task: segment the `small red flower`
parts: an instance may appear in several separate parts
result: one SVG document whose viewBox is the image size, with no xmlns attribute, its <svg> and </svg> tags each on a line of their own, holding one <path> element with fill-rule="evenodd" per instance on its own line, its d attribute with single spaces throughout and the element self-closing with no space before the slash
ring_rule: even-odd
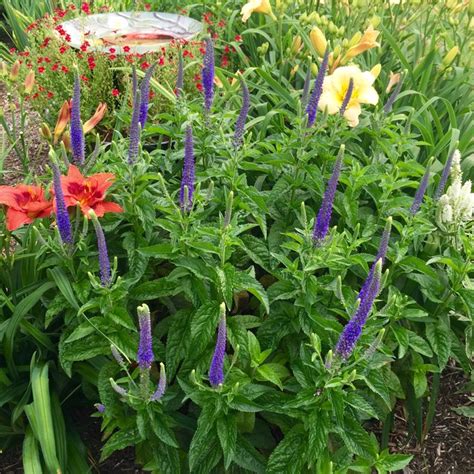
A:
<svg viewBox="0 0 474 474">
<path fill-rule="evenodd" d="M 201 92 L 203 91 L 203 87 L 201 83 L 197 83 L 196 86 L 196 88 L 199 89 L 197 90 Z"/>
<path fill-rule="evenodd" d="M 159 59 L 159 65 L 162 66 L 164 65 L 165 61 L 164 55 L 163 57 L 162 55 Z"/>
<path fill-rule="evenodd" d="M 87 82 L 89 81 L 89 78 L 87 76 L 83 75 L 81 75 L 80 78 L 82 81 Z"/>
<path fill-rule="evenodd" d="M 61 46 L 59 49 L 60 54 L 64 54 L 66 52 L 68 48 L 65 46 Z"/>
<path fill-rule="evenodd" d="M 69 71 L 68 67 L 63 65 L 61 67 L 61 71 L 65 73 L 68 73 Z"/>
<path fill-rule="evenodd" d="M 115 88 L 111 90 L 111 92 L 114 97 L 118 97 L 120 93 L 119 89 Z"/>
<path fill-rule="evenodd" d="M 114 48 L 110 48 L 109 51 L 111 54 L 115 53 L 116 51 L 116 49 Z"/>
<path fill-rule="evenodd" d="M 70 42 L 71 40 L 71 36 L 68 34 L 66 34 L 65 37 L 65 41 Z"/>
<path fill-rule="evenodd" d="M 58 63 L 55 63 L 51 68 L 52 71 L 54 71 L 58 70 L 59 66 Z"/>
<path fill-rule="evenodd" d="M 113 54 L 110 54 L 109 57 L 110 60 L 113 61 L 117 58 L 117 56 Z"/>
<path fill-rule="evenodd" d="M 241 42 L 242 40 L 242 36 L 240 35 L 236 35 L 234 39 L 236 42 Z"/>
<path fill-rule="evenodd" d="M 144 8 L 145 6 L 145 10 L 150 11 L 151 9 L 151 4 L 149 3 L 145 3 Z"/>
<path fill-rule="evenodd" d="M 123 47 L 123 51 L 127 53 L 130 52 L 130 47 L 126 45 Z"/>
<path fill-rule="evenodd" d="M 38 73 L 42 74 L 43 73 L 45 72 L 45 67 L 41 66 L 38 68 Z"/>
<path fill-rule="evenodd" d="M 47 96 L 48 99 L 50 99 L 54 97 L 54 93 L 50 91 L 48 91 Z"/>
<path fill-rule="evenodd" d="M 86 14 L 90 14 L 90 7 L 88 3 L 87 2 L 83 2 L 81 6 L 81 8 L 82 12 Z"/>
<path fill-rule="evenodd" d="M 146 61 L 142 62 L 141 67 L 140 65 L 141 69 L 145 70 L 149 68 L 150 66 L 151 65 L 147 62 Z"/>
<path fill-rule="evenodd" d="M 225 22 L 224 20 L 220 20 L 217 26 L 220 28 L 224 28 L 226 23 Z"/>
</svg>

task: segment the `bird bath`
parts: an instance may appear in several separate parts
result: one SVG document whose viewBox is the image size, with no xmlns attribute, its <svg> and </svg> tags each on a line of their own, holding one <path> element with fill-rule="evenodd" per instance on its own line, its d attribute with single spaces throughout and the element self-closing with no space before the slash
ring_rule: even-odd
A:
<svg viewBox="0 0 474 474">
<path fill-rule="evenodd" d="M 71 38 L 70 45 L 78 49 L 86 40 L 91 50 L 108 52 L 113 47 L 117 54 L 134 53 L 141 54 L 160 50 L 173 40 L 191 40 L 202 31 L 202 23 L 187 16 L 175 14 L 155 12 L 118 12 L 116 13 L 96 14 L 77 18 L 65 22 L 61 25 L 65 31 Z"/>
</svg>

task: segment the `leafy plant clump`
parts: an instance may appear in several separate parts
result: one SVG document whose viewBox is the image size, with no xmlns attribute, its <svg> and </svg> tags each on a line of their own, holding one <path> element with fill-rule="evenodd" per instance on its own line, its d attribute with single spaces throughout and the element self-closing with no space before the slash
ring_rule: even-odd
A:
<svg viewBox="0 0 474 474">
<path fill-rule="evenodd" d="M 283 472 L 305 473 L 394 472 L 407 466 L 413 456 L 388 448 L 395 411 L 403 407 L 411 434 L 422 444 L 434 418 L 442 371 L 452 363 L 468 374 L 472 368 L 473 265 L 472 228 L 473 218 L 471 116 L 466 55 L 471 38 L 467 28 L 472 16 L 466 5 L 455 7 L 377 4 L 368 20 L 366 6 L 326 5 L 296 5 L 251 2 L 241 6 L 229 1 L 204 18 L 211 28 L 196 59 L 199 89 L 184 86 L 180 60 L 161 86 L 173 99 L 164 109 L 147 94 L 157 64 L 140 74 L 138 64 L 127 69 L 128 100 L 121 104 L 120 116 L 127 133 L 104 137 L 100 132 L 101 114 L 86 82 L 87 63 L 77 61 L 61 112 L 42 132 L 50 147 L 48 172 L 34 177 L 28 170 L 28 152 L 16 137 L 27 118 L 14 130 L 7 120 L 2 121 L 25 164 L 25 182 L 0 186 L 3 219 L 0 230 L 0 312 L 3 448 L 22 436 L 24 472 L 87 472 L 86 449 L 69 414 L 78 408 L 96 409 L 103 431 L 102 461 L 125 447 L 134 447 L 137 464 L 152 473 Z M 4 80 L 27 94 L 32 80 L 22 76 L 22 64 L 4 66 Z M 451 31 L 456 21 L 462 42 Z M 98 94 L 108 90 L 96 82 Z M 224 39 L 214 38 L 218 26 Z M 109 80 L 106 71 L 96 79 Z"/>
</svg>

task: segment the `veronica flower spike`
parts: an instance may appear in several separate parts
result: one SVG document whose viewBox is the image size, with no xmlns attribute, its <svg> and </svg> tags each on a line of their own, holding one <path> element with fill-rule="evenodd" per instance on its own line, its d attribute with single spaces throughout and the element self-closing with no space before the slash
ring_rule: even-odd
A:
<svg viewBox="0 0 474 474">
<path fill-rule="evenodd" d="M 140 103 L 141 105 L 140 99 L 141 95 L 140 90 L 137 90 L 133 101 L 133 108 L 131 121 L 129 135 L 129 140 L 128 163 L 133 164 L 136 160 L 138 156 L 139 149 L 140 135 Z"/>
<path fill-rule="evenodd" d="M 429 181 L 430 172 L 432 160 L 431 158 L 427 167 L 419 186 L 410 209 L 411 214 L 414 215 L 417 213 L 421 206 Z"/>
<path fill-rule="evenodd" d="M 214 352 L 209 371 L 209 379 L 210 383 L 213 387 L 217 387 L 223 384 L 224 380 L 224 362 L 226 346 L 226 310 L 225 303 L 220 304 L 220 318 L 216 343 Z"/>
<path fill-rule="evenodd" d="M 191 125 L 189 125 L 186 130 L 185 144 L 184 161 L 182 177 L 180 189 L 180 206 L 183 211 L 190 211 L 192 208 L 194 191 L 195 169 L 193 134 Z"/>
<path fill-rule="evenodd" d="M 137 307 L 137 311 L 138 315 L 140 332 L 139 336 L 139 346 L 137 356 L 137 362 L 141 370 L 149 370 L 154 360 L 154 356 L 152 346 L 151 321 L 149 308 L 145 303 L 141 306 Z"/>
<path fill-rule="evenodd" d="M 73 244 L 73 239 L 72 228 L 61 184 L 60 170 L 57 164 L 53 163 L 52 167 L 53 173 L 54 205 L 55 203 L 56 220 L 61 240 L 66 244 Z"/>
<path fill-rule="evenodd" d="M 306 112 L 308 116 L 307 127 L 310 128 L 314 125 L 316 119 L 319 103 L 323 90 L 323 85 L 326 73 L 328 67 L 329 53 L 329 49 L 327 48 L 321 63 L 315 82 L 313 90 L 306 107 Z"/>
<path fill-rule="evenodd" d="M 147 120 L 149 104 L 150 84 L 152 76 L 157 64 L 156 63 L 148 68 L 142 81 L 140 87 L 140 101 L 139 122 L 142 129 L 145 127 L 146 120 Z"/>
<path fill-rule="evenodd" d="M 151 401 L 157 401 L 161 399 L 165 393 L 167 380 L 166 381 L 166 376 L 165 367 L 163 363 L 160 363 L 160 375 L 157 388 L 155 392 L 151 395 L 150 400 Z"/>
<path fill-rule="evenodd" d="M 96 234 L 99 258 L 100 279 L 101 279 L 102 286 L 106 287 L 110 285 L 112 276 L 106 240 L 103 230 L 95 213 L 92 209 L 89 212 Z"/>
<path fill-rule="evenodd" d="M 391 232 L 392 222 L 392 217 L 390 216 L 387 220 L 378 250 L 377 255 L 373 264 L 370 269 L 368 276 L 363 285 L 359 293 L 359 299 L 363 299 L 364 296 L 371 283 L 375 269 L 376 263 L 380 259 L 384 265 L 387 251 Z"/>
<path fill-rule="evenodd" d="M 359 307 L 354 315 L 344 328 L 335 347 L 335 353 L 344 359 L 347 359 L 351 354 L 357 342 L 361 335 L 362 330 L 371 311 L 375 300 L 380 290 L 382 263 L 382 259 L 379 259 L 375 265 L 374 274 L 369 287 L 366 293 L 360 303 Z"/>
<path fill-rule="evenodd" d="M 81 94 L 79 73 L 76 67 L 74 78 L 74 82 L 72 102 L 71 113 L 70 136 L 71 146 L 73 157 L 76 163 L 83 166 L 85 159 L 85 142 L 83 128 L 81 120 L 80 111 Z"/>
<path fill-rule="evenodd" d="M 242 99 L 242 104 L 240 112 L 235 125 L 235 131 L 233 140 L 233 144 L 236 149 L 241 146 L 243 142 L 244 129 L 250 106 L 250 96 L 248 88 L 242 76 L 241 75 Z"/>
<path fill-rule="evenodd" d="M 214 96 L 214 86 L 215 66 L 214 47 L 213 42 L 211 38 L 207 38 L 205 41 L 206 46 L 203 60 L 202 77 L 202 84 L 204 92 L 204 108 L 207 115 L 209 114 L 211 109 Z"/>
<path fill-rule="evenodd" d="M 323 198 L 321 206 L 314 224 L 313 235 L 313 241 L 316 243 L 321 243 L 327 235 L 330 223 L 335 195 L 344 156 L 345 146 L 341 145 L 331 177 L 328 182 Z"/>
</svg>

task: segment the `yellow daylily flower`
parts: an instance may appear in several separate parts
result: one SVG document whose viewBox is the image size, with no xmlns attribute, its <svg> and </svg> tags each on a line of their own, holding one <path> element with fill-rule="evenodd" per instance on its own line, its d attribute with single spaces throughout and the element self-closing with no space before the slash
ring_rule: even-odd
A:
<svg viewBox="0 0 474 474">
<path fill-rule="evenodd" d="M 359 116 L 361 112 L 361 104 L 377 104 L 379 96 L 373 85 L 376 78 L 370 71 L 362 72 L 358 66 L 347 66 L 337 68 L 333 73 L 325 78 L 323 86 L 323 90 L 319 104 L 319 108 L 327 111 L 328 115 L 339 113 L 348 89 L 351 78 L 353 82 L 353 88 L 351 97 L 344 113 L 344 116 L 352 128 L 359 124 Z"/>
<path fill-rule="evenodd" d="M 376 41 L 376 40 L 380 32 L 374 29 L 372 25 L 370 25 L 363 34 L 358 43 L 351 47 L 346 53 L 341 63 L 343 63 L 349 60 L 367 50 L 380 45 Z"/>
<path fill-rule="evenodd" d="M 266 14 L 270 16 L 274 19 L 277 19 L 273 13 L 271 5 L 269 0 L 250 0 L 241 8 L 242 21 L 245 22 L 249 19 L 252 13 L 262 13 Z"/>
</svg>

